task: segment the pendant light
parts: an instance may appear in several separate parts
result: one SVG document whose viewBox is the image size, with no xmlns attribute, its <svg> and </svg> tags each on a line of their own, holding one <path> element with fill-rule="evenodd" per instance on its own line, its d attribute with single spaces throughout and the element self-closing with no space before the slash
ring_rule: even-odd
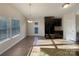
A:
<svg viewBox="0 0 79 59">
<path fill-rule="evenodd" d="M 32 20 L 31 9 L 32 4 L 30 2 L 29 4 L 29 17 L 27 22 L 30 23 L 34 22 Z"/>
<path fill-rule="evenodd" d="M 65 5 L 64 3 L 62 7 L 64 8 L 67 8 L 70 4 L 71 3 L 65 3 Z"/>
</svg>

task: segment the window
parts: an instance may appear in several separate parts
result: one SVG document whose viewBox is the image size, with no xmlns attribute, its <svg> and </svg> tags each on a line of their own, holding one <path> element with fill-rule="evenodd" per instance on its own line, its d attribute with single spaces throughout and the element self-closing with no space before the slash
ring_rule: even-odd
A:
<svg viewBox="0 0 79 59">
<path fill-rule="evenodd" d="M 12 20 L 12 36 L 13 36 L 20 33 L 20 21 L 18 20 Z"/>
<path fill-rule="evenodd" d="M 8 18 L 2 17 L 4 18 L 0 18 L 0 41 L 4 41 L 3 40 L 11 37 L 20 33 L 20 20 L 13 20 L 15 19 L 11 20 L 11 23 L 10 20 L 6 19 Z"/>
<path fill-rule="evenodd" d="M 35 34 L 38 34 L 38 27 L 35 27 Z"/>
<path fill-rule="evenodd" d="M 8 31 L 7 27 L 7 23 L 8 23 L 6 19 L 0 19 L 0 41 L 1 41 L 7 38 L 7 29 Z"/>
<path fill-rule="evenodd" d="M 35 25 L 38 25 L 38 22 L 35 22 Z"/>
</svg>

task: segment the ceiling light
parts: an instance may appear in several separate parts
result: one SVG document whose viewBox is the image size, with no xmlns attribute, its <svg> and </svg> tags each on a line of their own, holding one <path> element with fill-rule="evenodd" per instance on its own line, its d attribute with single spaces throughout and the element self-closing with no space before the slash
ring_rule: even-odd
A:
<svg viewBox="0 0 79 59">
<path fill-rule="evenodd" d="M 34 22 L 31 20 L 26 21 L 29 23 L 30 23 Z"/>
<path fill-rule="evenodd" d="M 30 23 L 34 22 L 32 20 L 31 9 L 32 4 L 30 2 L 29 4 L 29 17 L 27 22 Z"/>
<path fill-rule="evenodd" d="M 70 5 L 70 3 L 66 3 L 61 7 L 66 8 Z"/>
</svg>

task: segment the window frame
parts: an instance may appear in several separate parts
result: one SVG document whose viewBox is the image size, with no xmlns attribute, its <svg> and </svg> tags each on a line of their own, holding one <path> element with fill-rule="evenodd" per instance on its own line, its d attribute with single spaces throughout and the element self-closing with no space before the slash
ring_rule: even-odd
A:
<svg viewBox="0 0 79 59">
<path fill-rule="evenodd" d="M 21 22 L 20 20 L 16 18 L 12 18 L 11 21 L 11 37 L 14 38 L 19 35 L 20 35 L 21 29 L 21 24 L 20 26 Z M 12 35 L 12 20 L 19 20 L 19 27 L 20 25 L 19 33 L 14 35 Z"/>
<path fill-rule="evenodd" d="M 12 19 L 14 18 L 10 18 L 10 19 L 7 17 L 0 16 L 0 20 L 6 20 L 7 22 L 7 34 L 6 32 L 7 37 L 4 39 L 0 41 L 0 44 L 7 41 L 20 35 L 21 31 L 21 23 L 20 19 L 16 19 L 14 20 L 19 20 L 19 33 L 13 36 L 12 35 Z"/>
</svg>

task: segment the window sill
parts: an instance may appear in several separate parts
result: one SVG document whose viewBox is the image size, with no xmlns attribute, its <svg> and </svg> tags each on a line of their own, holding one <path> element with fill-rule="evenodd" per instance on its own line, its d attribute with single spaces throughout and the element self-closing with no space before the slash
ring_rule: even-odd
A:
<svg viewBox="0 0 79 59">
<path fill-rule="evenodd" d="M 0 40 L 0 44 L 1 44 L 9 40 L 10 40 L 10 38 L 6 38 L 8 39 L 5 39 L 1 41 Z"/>
<path fill-rule="evenodd" d="M 1 44 L 14 38 L 20 35 L 21 34 L 18 34 L 10 38 L 5 39 L 2 41 L 0 41 L 0 45 Z"/>
<path fill-rule="evenodd" d="M 11 38 L 15 38 L 21 34 L 16 34 L 18 35 L 15 35 Z"/>
</svg>

